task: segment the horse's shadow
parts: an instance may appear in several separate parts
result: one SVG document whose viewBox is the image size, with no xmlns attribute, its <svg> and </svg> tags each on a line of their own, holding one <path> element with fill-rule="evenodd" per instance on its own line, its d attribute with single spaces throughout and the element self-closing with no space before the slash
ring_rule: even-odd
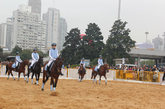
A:
<svg viewBox="0 0 165 109">
<path fill-rule="evenodd" d="M 59 96 L 58 92 L 51 92 L 50 96 Z"/>
</svg>

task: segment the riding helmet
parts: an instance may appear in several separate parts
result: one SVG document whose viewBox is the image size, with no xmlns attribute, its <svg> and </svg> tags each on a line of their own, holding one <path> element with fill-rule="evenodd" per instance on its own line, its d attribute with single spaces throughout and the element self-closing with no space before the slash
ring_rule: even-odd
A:
<svg viewBox="0 0 165 109">
<path fill-rule="evenodd" d="M 56 43 L 52 43 L 52 46 L 56 46 Z"/>
<path fill-rule="evenodd" d="M 37 51 L 36 47 L 35 49 L 34 47 L 33 51 Z"/>
</svg>

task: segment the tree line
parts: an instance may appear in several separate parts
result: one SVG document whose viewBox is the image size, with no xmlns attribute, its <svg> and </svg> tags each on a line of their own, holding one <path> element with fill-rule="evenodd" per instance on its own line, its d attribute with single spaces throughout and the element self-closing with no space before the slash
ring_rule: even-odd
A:
<svg viewBox="0 0 165 109">
<path fill-rule="evenodd" d="M 104 37 L 103 36 L 101 30 L 97 24 L 95 23 L 90 23 L 87 27 L 86 32 L 85 30 L 85 35 L 81 36 L 80 35 L 81 33 L 79 29 L 78 28 L 74 28 L 70 30 L 65 38 L 65 42 L 63 46 L 64 47 L 62 51 L 61 52 L 62 58 L 64 58 L 64 64 L 78 64 L 82 58 L 89 59 L 90 59 L 92 65 L 96 65 L 97 64 L 97 60 L 99 56 L 101 54 L 106 61 L 106 62 L 111 65 L 115 63 L 114 62 L 113 59 L 120 58 L 128 58 L 131 60 L 130 56 L 128 53 L 130 52 L 131 48 L 135 47 L 135 41 L 131 39 L 130 35 L 130 31 L 131 32 L 129 28 L 126 28 L 127 22 L 124 22 L 120 20 L 116 20 L 113 25 L 111 30 L 109 32 L 109 36 L 105 44 L 103 41 Z M 31 49 L 23 50 L 20 47 L 16 46 L 12 51 L 10 54 L 3 54 L 3 50 L 4 49 L 0 48 L 0 62 L 1 60 L 3 61 L 5 60 L 7 56 L 15 56 L 17 51 L 19 52 L 21 57 L 23 60 L 27 59 L 31 59 L 31 55 L 32 51 Z M 38 51 L 40 55 L 41 56 L 45 57 L 49 55 L 47 54 L 42 53 L 44 52 L 39 51 Z"/>
<path fill-rule="evenodd" d="M 34 51 L 32 49 L 28 49 L 22 50 L 22 48 L 20 48 L 20 47 L 16 45 L 14 49 L 13 49 L 11 53 L 3 53 L 3 49 L 1 47 L 0 50 L 0 61 L 6 61 L 6 58 L 9 56 L 16 56 L 16 52 L 19 52 L 19 56 L 20 55 L 22 60 L 26 60 L 26 59 L 30 60 L 31 58 L 31 53 Z M 46 57 L 48 55 L 46 54 L 45 54 L 41 51 L 38 50 L 39 55 L 43 57 Z"/>
<path fill-rule="evenodd" d="M 98 25 L 94 23 L 90 23 L 87 28 L 83 37 L 80 37 L 80 31 L 78 28 L 74 28 L 70 30 L 70 31 L 65 38 L 65 42 L 63 46 L 64 48 L 61 53 L 65 61 L 65 64 L 77 64 L 79 63 L 81 58 L 90 59 L 91 63 L 91 64 L 95 65 L 97 64 L 97 60 L 100 54 L 101 55 L 102 55 L 105 60 L 106 58 L 107 63 L 111 65 L 115 63 L 114 62 L 113 59 L 120 58 L 130 58 L 130 56 L 128 53 L 130 52 L 131 48 L 135 47 L 135 41 L 131 39 L 130 35 L 130 31 L 131 32 L 129 28 L 126 28 L 127 22 L 124 22 L 120 20 L 116 20 L 113 25 L 111 30 L 110 31 L 109 30 L 110 34 L 105 44 L 104 44 L 103 40 L 104 38 L 102 34 L 101 30 Z"/>
</svg>

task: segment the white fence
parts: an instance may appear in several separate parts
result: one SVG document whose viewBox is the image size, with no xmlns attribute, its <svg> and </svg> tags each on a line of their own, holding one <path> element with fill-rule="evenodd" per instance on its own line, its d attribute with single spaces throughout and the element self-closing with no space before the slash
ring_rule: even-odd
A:
<svg viewBox="0 0 165 109">
<path fill-rule="evenodd" d="M 78 79 L 78 69 L 67 69 L 69 70 L 65 69 L 62 69 L 62 74 L 63 72 L 64 76 L 60 76 L 60 79 Z M 116 71 L 114 70 L 110 70 L 108 74 L 107 72 L 107 79 L 110 80 L 115 80 L 116 78 Z M 0 77 L 7 77 L 7 75 L 5 75 L 6 67 L 5 65 L 1 66 L 0 64 Z M 84 75 L 84 80 L 90 80 L 91 79 L 91 75 L 92 71 L 91 69 L 86 69 L 87 71 L 85 77 Z M 14 72 L 13 73 L 13 74 L 16 78 L 18 75 L 18 73 Z M 42 78 L 42 72 L 40 77 Z M 23 77 L 23 74 L 21 74 L 21 77 Z M 104 80 L 104 76 L 102 79 Z M 27 71 L 26 72 L 27 74 Z"/>
</svg>

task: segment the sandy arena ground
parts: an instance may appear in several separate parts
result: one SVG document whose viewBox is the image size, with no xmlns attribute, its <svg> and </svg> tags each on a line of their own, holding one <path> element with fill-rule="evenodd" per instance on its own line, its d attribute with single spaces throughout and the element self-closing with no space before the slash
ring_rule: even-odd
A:
<svg viewBox="0 0 165 109">
<path fill-rule="evenodd" d="M 0 109 L 165 109 L 165 86 L 146 84 L 142 84 L 122 82 L 108 82 L 108 86 L 105 86 L 103 80 L 101 85 L 95 85 L 90 81 L 85 81 L 81 82 L 81 83 L 76 80 L 60 80 L 57 87 L 56 92 L 51 92 L 49 86 L 50 88 L 49 82 L 46 84 L 44 93 L 41 90 L 41 80 L 39 86 L 33 85 L 31 85 L 31 83 L 26 84 L 22 78 L 20 81 L 15 81 L 12 79 L 8 80 L 5 78 L 0 78 Z"/>
</svg>

